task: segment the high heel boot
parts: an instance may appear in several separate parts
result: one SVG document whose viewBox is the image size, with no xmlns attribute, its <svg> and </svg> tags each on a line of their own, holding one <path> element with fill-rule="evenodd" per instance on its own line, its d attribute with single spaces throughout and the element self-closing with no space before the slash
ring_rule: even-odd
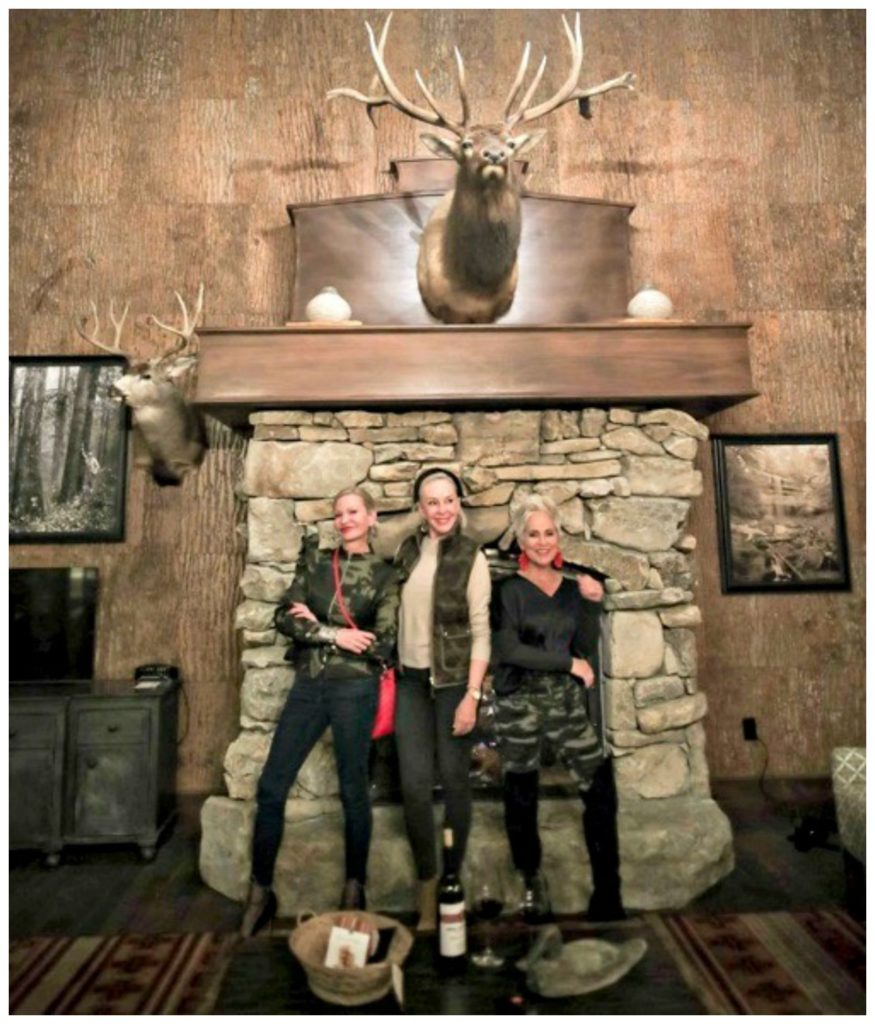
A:
<svg viewBox="0 0 875 1024">
<path fill-rule="evenodd" d="M 240 933 L 243 938 L 248 938 L 252 936 L 268 924 L 276 916 L 277 906 L 277 899 L 271 887 L 262 886 L 253 880 L 250 885 L 242 916 Z"/>
<path fill-rule="evenodd" d="M 540 870 L 532 876 L 524 876 L 524 893 L 520 908 L 524 921 L 529 924 L 543 924 L 553 921 L 553 916 L 547 879 Z"/>
<path fill-rule="evenodd" d="M 581 794 L 584 804 L 583 821 L 583 832 L 591 863 L 593 886 L 593 892 L 587 909 L 587 920 L 599 922 L 624 920 L 627 915 L 622 904 L 618 834 L 617 827 L 617 797 L 612 763 L 609 758 L 597 769 L 590 788 Z"/>
<path fill-rule="evenodd" d="M 339 910 L 366 910 L 366 899 L 365 886 L 358 880 L 353 878 L 346 880 L 340 899 Z"/>
<path fill-rule="evenodd" d="M 424 880 L 419 880 L 417 884 L 417 901 L 419 917 L 414 930 L 419 934 L 435 933 L 437 926 L 437 899 L 438 877 Z"/>
</svg>

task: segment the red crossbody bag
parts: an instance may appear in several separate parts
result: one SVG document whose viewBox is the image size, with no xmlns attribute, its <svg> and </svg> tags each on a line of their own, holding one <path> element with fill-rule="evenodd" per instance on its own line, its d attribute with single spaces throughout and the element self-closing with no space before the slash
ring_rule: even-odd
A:
<svg viewBox="0 0 875 1024">
<path fill-rule="evenodd" d="M 396 680 L 395 669 L 390 667 L 383 670 L 379 680 L 378 704 L 371 735 L 374 740 L 392 734 L 394 730 L 396 692 Z M 348 626 L 353 629 L 359 629 L 348 611 L 342 594 L 339 561 L 339 549 L 335 549 L 332 556 L 332 564 L 337 604 Z"/>
</svg>

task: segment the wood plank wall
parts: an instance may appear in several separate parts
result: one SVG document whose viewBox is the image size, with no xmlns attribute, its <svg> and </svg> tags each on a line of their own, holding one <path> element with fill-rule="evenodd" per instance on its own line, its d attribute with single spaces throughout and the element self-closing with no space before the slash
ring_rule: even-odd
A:
<svg viewBox="0 0 875 1024">
<path fill-rule="evenodd" d="M 712 772 L 719 776 L 756 776 L 762 751 L 741 741 L 740 718 L 754 714 L 769 748 L 771 775 L 825 775 L 833 745 L 864 742 L 863 618 L 864 324 L 864 11 L 625 11 L 585 12 L 586 81 L 598 82 L 629 68 L 639 75 L 639 92 L 596 100 L 591 124 L 567 108 L 546 122 L 550 134 L 532 155 L 531 189 L 635 202 L 632 261 L 635 281 L 653 280 L 671 295 L 683 317 L 754 321 L 753 362 L 762 397 L 712 419 L 713 431 L 837 431 L 840 438 L 854 587 L 851 594 L 722 596 L 719 589 L 711 465 L 705 458 L 706 493 L 695 512 L 704 626 L 700 632 L 701 682 L 712 705 L 707 724 Z M 423 154 L 417 125 L 391 112 L 380 112 L 377 134 L 354 103 L 323 101 L 331 85 L 367 86 L 371 73 L 360 11 L 106 10 L 10 12 L 10 345 L 12 354 L 86 352 L 70 331 L 70 318 L 91 299 L 130 298 L 136 319 L 132 347 L 145 353 L 154 339 L 146 314 L 173 315 L 172 288 L 192 295 L 200 278 L 207 282 L 206 322 L 213 325 L 281 324 L 290 307 L 293 243 L 284 204 L 390 190 L 389 159 Z M 212 449 L 202 469 L 179 490 L 159 490 L 132 470 L 126 542 L 117 545 L 16 546 L 12 566 L 99 565 L 102 575 L 97 671 L 103 676 L 128 676 L 140 661 L 167 660 L 182 665 L 191 719 L 181 750 L 180 791 L 220 789 L 222 752 L 237 729 L 238 653 L 231 623 L 242 562 L 241 514 L 232 489 L 242 461 L 240 439 L 214 428 Z M 487 118 L 497 114 L 525 38 L 550 55 L 545 90 L 564 76 L 566 53 L 557 11 L 397 11 L 388 51 L 401 82 L 409 89 L 417 66 L 441 96 L 452 90 L 451 46 L 462 44 L 471 84 Z"/>
</svg>

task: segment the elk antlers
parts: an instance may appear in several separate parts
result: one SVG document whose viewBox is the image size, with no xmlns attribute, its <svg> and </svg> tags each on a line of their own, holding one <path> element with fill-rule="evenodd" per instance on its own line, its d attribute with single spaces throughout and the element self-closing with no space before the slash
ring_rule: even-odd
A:
<svg viewBox="0 0 875 1024">
<path fill-rule="evenodd" d="M 530 43 L 526 44 L 517 76 L 506 101 L 504 115 L 506 128 L 510 129 L 519 124 L 530 122 L 545 116 L 570 101 L 590 98 L 618 88 L 634 89 L 635 75 L 629 71 L 620 76 L 588 89 L 577 88 L 583 62 L 583 45 L 579 11 L 575 18 L 575 25 L 573 33 L 564 14 L 562 20 L 571 50 L 571 68 L 565 82 L 553 96 L 535 107 L 528 107 L 543 73 L 546 63 L 546 55 L 542 59 L 541 64 L 532 83 L 515 111 L 511 112 L 511 108 L 524 79 L 529 57 Z"/>
<path fill-rule="evenodd" d="M 378 43 L 370 23 L 365 22 L 371 54 L 375 64 L 377 73 L 371 83 L 370 88 L 371 95 L 366 95 L 354 89 L 343 87 L 330 90 L 327 95 L 328 99 L 344 96 L 365 104 L 369 118 L 373 124 L 372 108 L 388 104 L 410 117 L 447 130 L 459 137 L 464 135 L 470 119 L 470 109 L 467 95 L 463 60 L 457 47 L 454 51 L 457 65 L 457 72 L 462 110 L 462 121 L 455 121 L 448 117 L 440 110 L 434 97 L 417 69 L 415 73 L 415 78 L 429 106 L 429 110 L 415 104 L 404 95 L 394 82 L 385 64 L 384 55 L 385 44 L 393 12 L 387 16 Z M 385 93 L 374 93 L 378 84 L 382 84 Z"/>
<path fill-rule="evenodd" d="M 344 96 L 365 104 L 369 118 L 374 125 L 373 108 L 389 104 L 410 117 L 449 131 L 459 137 L 463 137 L 470 123 L 470 108 L 467 95 L 463 60 L 458 48 L 454 48 L 462 112 L 461 121 L 450 119 L 440 110 L 433 95 L 416 69 L 415 79 L 427 102 L 429 110 L 415 104 L 404 95 L 394 82 L 385 64 L 384 51 L 392 12 L 385 21 L 378 43 L 370 23 L 365 22 L 371 53 L 377 72 L 371 83 L 368 95 L 347 87 L 332 89 L 327 95 L 329 99 Z M 587 89 L 578 88 L 578 84 L 583 62 L 583 46 L 579 13 L 577 13 L 573 32 L 564 14 L 562 20 L 571 51 L 571 67 L 565 82 L 553 96 L 536 106 L 529 106 L 544 73 L 547 57 L 543 56 L 535 75 L 518 104 L 514 107 L 526 76 L 531 48 L 530 42 L 526 42 L 518 71 L 505 100 L 503 122 L 506 129 L 542 118 L 571 100 L 583 100 L 620 88 L 634 90 L 635 75 L 630 72 Z M 376 92 L 378 85 L 382 85 L 384 92 Z"/>
</svg>

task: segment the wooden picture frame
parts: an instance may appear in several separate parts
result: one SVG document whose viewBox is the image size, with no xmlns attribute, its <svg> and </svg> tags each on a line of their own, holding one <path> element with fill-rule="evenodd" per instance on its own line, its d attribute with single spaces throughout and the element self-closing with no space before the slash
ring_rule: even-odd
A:
<svg viewBox="0 0 875 1024">
<path fill-rule="evenodd" d="M 837 439 L 836 434 L 782 434 L 774 435 L 716 435 L 712 436 L 722 587 L 724 593 L 824 590 L 847 590 L 851 587 Z"/>
<path fill-rule="evenodd" d="M 9 520 L 11 543 L 77 543 L 112 542 L 124 540 L 128 414 L 124 401 L 113 393 L 113 383 L 126 373 L 127 362 L 122 358 L 96 357 L 35 356 L 10 358 L 10 497 Z"/>
</svg>

